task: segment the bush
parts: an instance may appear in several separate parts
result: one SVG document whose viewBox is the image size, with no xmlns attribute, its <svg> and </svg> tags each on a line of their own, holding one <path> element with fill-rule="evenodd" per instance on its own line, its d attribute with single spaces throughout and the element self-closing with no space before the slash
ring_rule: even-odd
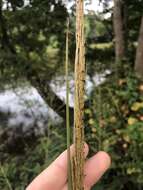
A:
<svg viewBox="0 0 143 190">
<path fill-rule="evenodd" d="M 132 190 L 138 190 L 143 189 L 143 151 L 142 153 L 143 145 L 143 84 L 131 73 L 133 72 L 128 70 L 124 72 L 122 68 L 122 70 L 118 76 L 113 74 L 109 78 L 105 83 L 94 90 L 90 98 L 90 106 L 92 109 L 87 108 L 85 111 L 86 112 L 87 124 L 87 138 L 91 147 L 94 152 L 98 149 L 108 151 L 112 158 L 112 166 L 110 170 L 96 187 L 95 190 L 105 189 Z M 128 72 L 128 75 L 125 73 Z"/>
<path fill-rule="evenodd" d="M 66 143 L 65 135 L 66 131 L 64 127 L 62 126 L 58 126 L 59 128 L 48 126 L 47 133 L 48 134 L 43 137 L 41 137 L 37 139 L 33 139 L 33 143 L 30 147 L 25 141 L 25 145 L 23 148 L 23 153 L 18 154 L 13 152 L 14 153 L 9 154 L 8 152 L 4 152 L 5 156 L 5 160 L 1 163 L 0 168 L 0 189 L 7 190 L 12 190 L 10 189 L 19 190 L 25 190 L 26 187 L 32 180 L 35 177 L 51 163 L 60 153 L 62 151 L 67 148 L 66 147 L 65 141 Z"/>
</svg>

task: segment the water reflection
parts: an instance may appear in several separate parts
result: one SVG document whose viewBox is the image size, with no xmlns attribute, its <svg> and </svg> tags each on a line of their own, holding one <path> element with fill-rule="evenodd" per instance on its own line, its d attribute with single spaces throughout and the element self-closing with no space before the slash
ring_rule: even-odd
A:
<svg viewBox="0 0 143 190">
<path fill-rule="evenodd" d="M 4 120 L 7 120 L 5 126 L 8 127 L 14 128 L 15 127 L 20 127 L 23 132 L 24 133 L 30 129 L 28 128 L 33 128 L 35 131 L 35 133 L 43 133 L 44 131 L 45 125 L 46 127 L 48 123 L 56 124 L 62 122 L 62 118 L 59 117 L 61 116 L 56 115 L 58 114 L 51 109 L 41 97 L 37 90 L 31 86 L 28 86 L 28 85 L 23 88 L 19 87 L 12 89 L 13 88 L 8 89 L 2 93 L 0 93 L 0 113 L 3 113 L 4 117 L 0 114 L 0 119 L 1 123 L 0 126 L 2 130 L 3 126 Z M 65 78 L 62 76 L 58 76 L 52 81 L 51 81 L 50 85 L 53 91 L 65 102 L 66 98 L 66 91 Z M 90 76 L 87 76 L 86 81 L 86 96 L 88 96 L 91 92 L 94 87 L 105 81 L 106 75 L 110 74 L 110 70 L 106 70 L 104 74 L 98 74 L 94 76 L 91 81 Z M 72 74 L 69 78 L 70 86 L 70 96 L 69 94 L 70 102 L 70 106 L 73 107 L 74 103 L 74 83 L 73 76 Z"/>
</svg>

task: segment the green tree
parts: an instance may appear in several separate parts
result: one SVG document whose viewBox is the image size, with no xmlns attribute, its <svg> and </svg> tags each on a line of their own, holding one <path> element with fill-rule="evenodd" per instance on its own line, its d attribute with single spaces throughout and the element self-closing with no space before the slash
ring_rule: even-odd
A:
<svg viewBox="0 0 143 190">
<path fill-rule="evenodd" d="M 36 0 L 31 0 L 28 2 L 26 4 L 24 0 L 7 0 L 3 1 L 0 1 L 0 63 L 0 75 L 1 81 L 9 82 L 10 78 L 15 81 L 23 78 L 28 80 L 39 92 L 44 99 L 61 117 L 65 118 L 65 105 L 61 99 L 55 94 L 49 85 L 49 82 L 55 74 L 63 65 L 65 45 L 65 30 L 66 24 L 67 10 L 65 6 L 61 0 L 42 0 L 44 1 Z M 53 60 L 50 59 L 53 54 Z"/>
</svg>

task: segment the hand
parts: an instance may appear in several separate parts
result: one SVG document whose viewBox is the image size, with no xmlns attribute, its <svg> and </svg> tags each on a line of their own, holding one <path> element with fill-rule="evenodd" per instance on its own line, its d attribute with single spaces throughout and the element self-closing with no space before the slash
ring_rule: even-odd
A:
<svg viewBox="0 0 143 190">
<path fill-rule="evenodd" d="M 33 180 L 31 184 L 28 186 L 26 190 L 68 190 L 67 183 L 67 150 L 66 150 L 46 169 L 37 177 Z M 93 185 L 97 182 L 109 167 L 111 163 L 111 160 L 108 154 L 102 151 L 100 151 L 92 157 L 85 162 L 85 166 L 84 170 L 85 172 L 84 185 L 85 190 L 90 190 Z M 87 144 L 85 144 L 84 148 L 85 158 L 88 154 L 88 148 Z M 74 150 L 74 146 L 72 145 L 70 149 L 71 149 L 71 155 L 73 155 Z"/>
</svg>

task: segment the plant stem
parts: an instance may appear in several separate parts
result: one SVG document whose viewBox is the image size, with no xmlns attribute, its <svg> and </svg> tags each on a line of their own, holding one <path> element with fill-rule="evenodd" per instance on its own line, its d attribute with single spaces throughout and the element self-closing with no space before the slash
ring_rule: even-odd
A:
<svg viewBox="0 0 143 190">
<path fill-rule="evenodd" d="M 84 120 L 83 122 L 84 116 L 84 96 L 85 92 L 84 88 L 85 84 L 85 50 L 84 43 L 85 45 L 84 36 L 84 0 L 76 0 L 76 45 L 75 66 L 75 92 L 74 97 L 75 95 L 74 106 L 74 138 L 75 152 L 74 156 L 72 160 L 72 183 L 73 189 L 71 190 L 82 190 L 84 189 L 83 185 L 84 171 Z"/>
<path fill-rule="evenodd" d="M 71 136 L 70 125 L 69 108 L 69 77 L 68 79 L 69 75 L 68 67 L 69 61 L 68 57 L 69 51 L 69 17 L 67 20 L 67 25 L 66 40 L 66 121 L 67 137 L 67 151 L 68 167 L 68 190 L 72 190 L 72 185 L 71 170 L 71 163 L 70 148 L 70 143 L 71 145 L 70 140 Z"/>
</svg>

